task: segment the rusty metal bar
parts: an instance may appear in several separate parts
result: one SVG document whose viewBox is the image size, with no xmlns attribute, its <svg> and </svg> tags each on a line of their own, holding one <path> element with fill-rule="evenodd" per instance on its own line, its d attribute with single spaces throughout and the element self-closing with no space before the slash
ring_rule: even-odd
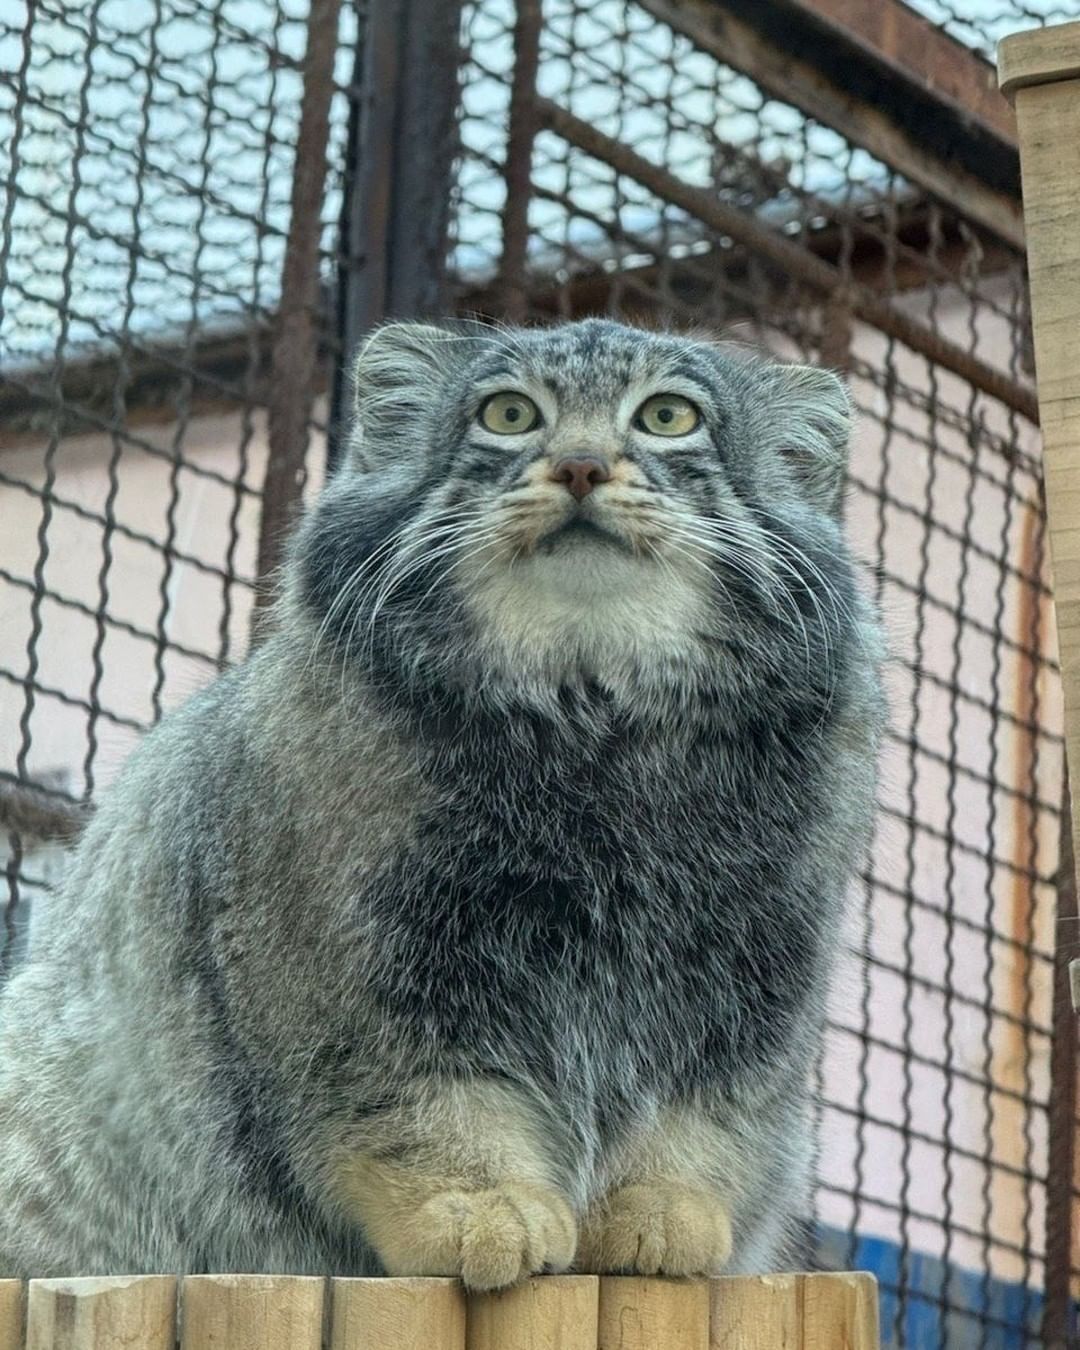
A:
<svg viewBox="0 0 1080 1350">
<path fill-rule="evenodd" d="M 642 7 L 720 61 L 748 75 L 765 90 L 840 133 L 971 220 L 987 228 L 1015 249 L 1024 249 L 1024 231 L 1016 165 L 1015 133 L 1007 106 L 993 87 L 980 88 L 981 100 L 994 111 L 993 132 L 1008 137 L 996 154 L 1011 167 L 1015 186 L 1009 191 L 987 180 L 988 155 L 980 154 L 972 169 L 958 162 L 954 152 L 938 151 L 920 128 L 909 126 L 881 100 L 879 87 L 862 88 L 846 62 L 834 74 L 821 59 L 783 36 L 783 41 L 763 21 L 765 9 L 756 9 L 745 17 L 710 0 L 640 0 Z M 877 7 L 860 2 L 859 11 L 869 16 L 864 26 L 876 36 L 882 10 L 905 10 L 904 23 L 933 50 L 935 78 L 949 89 L 969 91 L 985 63 L 902 4 L 885 0 Z M 851 42 L 859 57 L 872 46 L 868 37 L 860 44 L 853 35 Z M 872 48 L 881 60 L 895 55 L 891 46 Z M 838 22 L 831 36 L 837 46 L 845 30 Z M 816 6 L 793 4 L 775 9 L 814 10 Z"/>
<path fill-rule="evenodd" d="M 381 0 L 372 7 L 367 26 L 359 155 L 360 163 L 349 208 L 354 237 L 349 242 L 351 255 L 359 261 L 352 293 L 346 298 L 344 344 L 348 351 L 368 328 L 385 319 L 440 314 L 446 307 L 446 256 L 454 162 L 458 145 L 457 115 L 462 0 L 441 0 L 433 5 L 420 0 Z"/>
<path fill-rule="evenodd" d="M 821 330 L 819 349 L 822 363 L 836 370 L 847 371 L 850 367 L 852 355 L 853 333 L 852 313 L 842 294 L 829 298 L 822 307 Z"/>
<path fill-rule="evenodd" d="M 532 150 L 537 128 L 536 109 L 536 86 L 542 24 L 542 0 L 517 0 L 514 34 L 514 70 L 511 90 L 508 137 L 504 175 L 506 198 L 502 215 L 502 251 L 500 263 L 500 281 L 503 313 L 510 322 L 523 322 L 529 302 L 524 281 L 528 238 L 528 210 L 532 194 Z"/>
<path fill-rule="evenodd" d="M 282 293 L 272 354 L 268 417 L 269 453 L 264 482 L 256 577 L 265 581 L 279 564 L 285 536 L 300 500 L 314 394 L 318 340 L 316 316 L 319 287 L 319 252 L 322 202 L 327 169 L 327 143 L 341 0 L 311 0 L 304 65 L 304 85 L 292 188 L 290 221 L 282 279 Z M 257 593 L 257 607 L 271 599 L 271 589 L 263 585 Z"/>
<path fill-rule="evenodd" d="M 1034 389 L 987 364 L 898 309 L 887 300 L 846 279 L 841 270 L 760 223 L 755 217 L 712 197 L 602 133 L 546 98 L 537 98 L 538 114 L 542 125 L 591 156 L 649 189 L 659 198 L 682 208 L 713 230 L 727 236 L 766 259 L 797 280 L 824 296 L 839 295 L 854 315 L 1015 410 L 1037 425 L 1038 405 Z"/>
<path fill-rule="evenodd" d="M 369 7 L 354 83 L 360 86 L 359 109 L 350 126 L 348 174 L 343 205 L 338 287 L 337 324 L 340 354 L 335 371 L 331 420 L 335 433 L 329 448 L 328 465 L 332 470 L 340 455 L 341 429 L 347 421 L 350 383 L 348 359 L 368 330 L 387 319 L 440 314 L 447 308 L 446 261 L 454 162 L 457 154 L 461 16 L 462 0 L 378 0 Z"/>
</svg>

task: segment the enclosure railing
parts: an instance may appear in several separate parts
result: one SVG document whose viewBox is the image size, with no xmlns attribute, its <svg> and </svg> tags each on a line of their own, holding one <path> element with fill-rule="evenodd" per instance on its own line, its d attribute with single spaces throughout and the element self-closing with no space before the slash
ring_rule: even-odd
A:
<svg viewBox="0 0 1080 1350">
<path fill-rule="evenodd" d="M 32 1281 L 28 1291 L 15 1282 L 0 1282 L 0 1350 L 171 1350 L 245 1350 L 401 1350 L 877 1350 L 877 1307 L 873 1280 L 863 1275 L 789 1275 L 699 1281 L 555 1275 L 533 1279 L 504 1293 L 467 1296 L 456 1281 L 437 1279 L 324 1279 L 313 1277 L 241 1276 L 147 1277 Z"/>
</svg>

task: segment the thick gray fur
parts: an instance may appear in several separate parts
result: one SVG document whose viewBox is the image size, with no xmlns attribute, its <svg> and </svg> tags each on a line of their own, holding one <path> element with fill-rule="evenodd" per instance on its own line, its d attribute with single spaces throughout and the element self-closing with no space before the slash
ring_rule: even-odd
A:
<svg viewBox="0 0 1080 1350">
<path fill-rule="evenodd" d="M 352 1146 L 407 1160 L 419 1121 L 437 1136 L 444 1089 L 484 1081 L 528 1112 L 547 1178 L 579 1216 L 616 1180 L 621 1149 L 675 1106 L 700 1114 L 724 1141 L 707 1179 L 728 1197 L 734 1231 L 733 1272 L 781 1263 L 807 1191 L 810 1086 L 845 894 L 868 840 L 882 711 L 878 625 L 854 581 L 839 509 L 851 412 L 836 377 L 684 338 L 594 320 L 538 331 L 393 325 L 376 334 L 357 360 L 357 428 L 348 458 L 296 532 L 273 632 L 254 655 L 164 721 L 136 750 L 78 846 L 44 933 L 0 1001 L 0 1276 L 252 1269 L 347 1274 L 379 1270 L 378 1258 L 334 1189 L 334 1161 Z M 546 418 L 538 432 L 500 439 L 476 424 L 482 396 L 503 387 L 530 393 Z M 704 413 L 699 431 L 665 441 L 633 425 L 634 408 L 660 390 L 690 397 Z M 620 463 L 625 477 L 576 503 L 544 470 L 555 457 L 586 452 Z"/>
</svg>

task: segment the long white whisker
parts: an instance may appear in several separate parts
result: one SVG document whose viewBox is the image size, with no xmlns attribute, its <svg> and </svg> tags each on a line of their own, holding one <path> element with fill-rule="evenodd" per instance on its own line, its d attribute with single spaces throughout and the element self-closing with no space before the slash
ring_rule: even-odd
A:
<svg viewBox="0 0 1080 1350">
<path fill-rule="evenodd" d="M 695 545 L 706 553 L 716 557 L 728 568 L 752 584 L 759 583 L 770 597 L 778 597 L 786 606 L 800 634 L 808 675 L 812 669 L 812 656 L 809 635 L 803 616 L 792 596 L 782 587 L 776 586 L 774 577 L 767 573 L 763 575 L 760 567 L 750 572 L 743 564 L 751 562 L 751 558 L 743 554 L 733 552 L 731 546 L 736 544 L 743 545 L 747 542 L 733 533 L 717 531 L 698 532 L 696 528 L 679 521 L 678 534 L 684 542 Z M 781 618 L 784 611 L 779 611 Z"/>
<path fill-rule="evenodd" d="M 375 628 L 379 614 L 394 590 L 401 586 L 409 577 L 438 559 L 454 553 L 461 547 L 462 535 L 469 536 L 458 525 L 453 533 L 457 536 L 433 549 L 429 547 L 419 554 L 411 557 L 407 554 L 399 560 L 400 565 L 389 573 L 371 607 L 366 623 L 367 647 L 369 651 L 374 641 Z"/>
<path fill-rule="evenodd" d="M 341 626 L 346 635 L 344 655 L 347 659 L 355 632 L 356 621 L 369 595 L 386 577 L 388 570 L 392 576 L 396 560 L 395 548 L 412 531 L 415 536 L 407 548 L 405 556 L 409 557 L 409 551 L 439 538 L 459 527 L 459 523 L 477 516 L 476 510 L 465 511 L 459 508 L 447 508 L 419 521 L 411 520 L 387 538 L 349 579 L 341 589 L 331 609 L 332 615 L 347 604 L 352 619 Z M 335 651 L 341 646 L 340 634 L 335 646 Z M 324 619 L 320 633 L 330 620 Z M 380 565 L 372 570 L 372 565 L 376 561 Z"/>
</svg>

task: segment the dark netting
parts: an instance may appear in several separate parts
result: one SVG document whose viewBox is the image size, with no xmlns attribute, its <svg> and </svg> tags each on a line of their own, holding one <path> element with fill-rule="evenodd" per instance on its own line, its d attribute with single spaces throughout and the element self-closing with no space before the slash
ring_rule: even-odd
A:
<svg viewBox="0 0 1080 1350">
<path fill-rule="evenodd" d="M 884 1339 L 893 1346 L 1038 1344 L 1044 1286 L 1053 954 L 1062 764 L 1061 710 L 1045 555 L 1038 438 L 1031 421 L 950 369 L 854 317 L 843 298 L 848 281 L 868 286 L 1020 387 L 1030 380 L 1023 257 L 992 242 L 833 131 L 775 99 L 636 7 L 612 3 L 544 5 L 539 93 L 579 119 L 558 121 L 542 103 L 532 160 L 527 249 L 515 278 L 500 269 L 500 222 L 506 218 L 506 55 L 515 16 L 506 2 L 472 6 L 453 266 L 463 304 L 499 315 L 523 289 L 533 319 L 607 311 L 650 323 L 707 326 L 793 357 L 847 367 L 861 420 L 851 473 L 850 526 L 891 631 L 893 724 L 883 775 L 880 824 L 833 1009 L 822 1083 L 816 1240 L 824 1261 L 870 1265 L 882 1278 Z M 708 202 L 722 202 L 833 265 L 842 284 L 824 296 L 708 222 Z M 624 146 L 693 187 L 704 203 L 698 216 L 624 158 Z"/>
<path fill-rule="evenodd" d="M 61 858 L 55 842 L 71 833 L 97 787 L 108 781 L 141 731 L 244 651 L 253 604 L 261 497 L 268 453 L 266 406 L 272 325 L 280 297 L 299 124 L 308 4 L 253 0 L 98 0 L 84 4 L 12 2 L 0 16 L 0 170 L 8 184 L 0 230 L 0 791 L 8 834 L 5 961 L 26 938 L 36 897 L 54 877 Z M 325 276 L 332 276 L 359 8 L 342 4 L 329 149 L 331 168 L 320 214 Z M 309 464 L 317 479 L 325 427 L 325 371 L 319 371 Z"/>
<path fill-rule="evenodd" d="M 850 477 L 849 526 L 891 634 L 891 721 L 874 852 L 853 906 L 822 1065 L 818 1192 L 807 1233 L 816 1261 L 871 1268 L 881 1280 L 885 1346 L 1000 1347 L 1051 1344 L 1050 1288 L 1080 1290 L 1070 1174 L 1048 1175 L 1055 1139 L 1069 1138 L 1073 1084 L 1050 1076 L 1063 747 L 1023 257 L 865 152 L 625 0 L 545 0 L 531 82 L 529 0 L 484 0 L 464 6 L 459 135 L 447 253 L 451 302 L 462 312 L 537 322 L 602 312 L 649 324 L 700 328 L 847 371 L 860 418 Z M 12 166 L 0 240 L 0 513 L 0 821 L 7 829 L 4 962 L 15 960 L 86 801 L 111 776 L 142 728 L 244 651 L 256 588 L 261 495 L 281 492 L 268 450 L 271 348 L 290 227 L 308 11 L 306 0 L 104 0 L 9 7 L 0 32 L 0 152 Z M 321 476 L 332 374 L 355 317 L 349 286 L 376 266 L 356 245 L 362 12 L 342 6 L 329 133 L 329 176 L 319 213 L 318 347 L 309 451 L 287 467 L 308 491 Z M 920 0 L 919 10 L 986 51 L 1002 30 L 1080 14 L 1078 7 Z"/>
</svg>

